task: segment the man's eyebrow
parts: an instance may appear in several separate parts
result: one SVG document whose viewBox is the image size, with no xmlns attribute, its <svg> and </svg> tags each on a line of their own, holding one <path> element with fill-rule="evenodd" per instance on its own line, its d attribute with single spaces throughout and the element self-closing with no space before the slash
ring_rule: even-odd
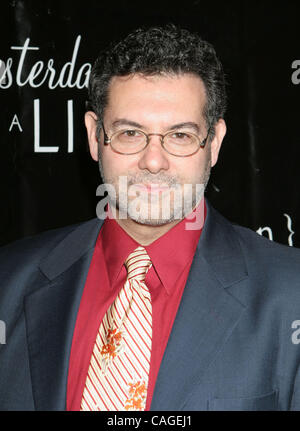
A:
<svg viewBox="0 0 300 431">
<path fill-rule="evenodd" d="M 182 122 L 184 123 L 179 123 L 171 126 L 169 129 L 170 130 L 180 129 L 185 128 L 191 128 L 195 130 L 198 135 L 200 133 L 200 129 L 197 123 L 191 122 Z"/>
<path fill-rule="evenodd" d="M 145 128 L 144 127 L 144 126 L 134 121 L 124 118 L 123 118 L 115 120 L 112 124 L 112 128 L 115 129 L 120 126 L 129 126 L 141 129 Z M 200 133 L 200 129 L 197 123 L 193 122 L 183 122 L 181 123 L 175 124 L 167 128 L 171 131 L 173 130 L 185 128 L 192 128 L 198 134 Z"/>
<path fill-rule="evenodd" d="M 123 118 L 116 120 L 112 123 L 112 128 L 114 128 L 114 129 L 120 126 L 129 126 L 141 129 L 144 127 L 140 124 L 136 122 Z"/>
</svg>

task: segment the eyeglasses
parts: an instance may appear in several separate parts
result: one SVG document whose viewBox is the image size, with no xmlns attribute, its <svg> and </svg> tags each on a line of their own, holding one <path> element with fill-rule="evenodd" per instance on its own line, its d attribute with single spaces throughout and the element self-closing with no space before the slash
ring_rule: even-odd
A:
<svg viewBox="0 0 300 431">
<path fill-rule="evenodd" d="M 156 133 L 147 134 L 139 129 L 123 129 L 112 134 L 110 138 L 108 136 L 105 131 L 103 123 L 102 124 L 104 135 L 104 145 L 110 145 L 113 150 L 117 153 L 127 155 L 137 154 L 145 149 L 149 143 L 151 136 L 160 136 L 163 149 L 173 156 L 184 157 L 191 156 L 197 152 L 200 148 L 204 148 L 206 144 L 210 131 L 211 127 L 209 127 L 207 135 L 205 139 L 201 141 L 198 135 L 192 133 L 179 130 L 170 131 L 164 135 Z"/>
</svg>

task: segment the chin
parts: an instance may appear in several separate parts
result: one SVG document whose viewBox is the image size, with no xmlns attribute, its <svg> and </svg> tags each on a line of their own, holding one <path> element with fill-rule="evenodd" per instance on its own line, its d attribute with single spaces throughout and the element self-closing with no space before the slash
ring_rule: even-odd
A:
<svg viewBox="0 0 300 431">
<path fill-rule="evenodd" d="M 143 217 L 138 218 L 134 218 L 129 216 L 129 218 L 137 223 L 142 225 L 153 226 L 162 226 L 170 223 L 175 220 L 173 219 L 175 218 L 165 219 L 155 219 L 141 218 Z"/>
<path fill-rule="evenodd" d="M 141 211 L 130 211 L 130 208 L 127 214 L 128 218 L 129 218 L 137 223 L 144 225 L 153 226 L 160 226 L 168 224 L 176 220 L 179 220 L 183 218 L 182 212 L 181 211 L 177 214 L 173 211 L 164 216 L 163 216 L 161 211 L 152 211 L 152 217 L 150 211 L 148 211 L 148 208 L 142 208 Z"/>
</svg>

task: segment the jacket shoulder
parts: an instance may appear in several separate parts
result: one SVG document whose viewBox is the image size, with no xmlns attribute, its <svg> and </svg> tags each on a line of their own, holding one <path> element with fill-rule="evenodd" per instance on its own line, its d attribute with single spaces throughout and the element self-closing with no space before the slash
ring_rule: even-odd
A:
<svg viewBox="0 0 300 431">
<path fill-rule="evenodd" d="M 86 221 L 58 228 L 48 230 L 41 233 L 26 237 L 15 241 L 4 246 L 0 247 L 0 278 L 2 278 L 5 272 L 18 268 L 18 271 L 27 265 L 34 266 L 38 266 L 39 262 L 43 260 L 51 251 L 69 235 L 78 228 L 86 226 L 90 224 L 94 224 L 96 219 Z"/>
<path fill-rule="evenodd" d="M 291 310 L 295 307 L 299 310 L 300 302 L 300 249 L 291 246 L 280 244 L 264 237 L 249 229 L 242 226 L 232 225 L 237 235 L 248 271 L 250 277 L 253 281 L 256 287 L 262 289 L 269 292 L 274 298 L 276 297 L 281 306 Z"/>
<path fill-rule="evenodd" d="M 287 300 L 294 298 L 299 305 L 300 301 L 300 249 L 298 248 L 278 243 L 269 239 L 246 227 L 241 226 L 231 222 L 224 217 L 214 209 L 210 207 L 213 222 L 218 224 L 218 228 L 214 229 L 218 234 L 215 243 L 218 242 L 218 246 L 222 251 L 221 255 L 223 260 L 229 259 L 232 266 L 244 265 L 245 272 L 249 277 L 253 291 L 267 289 L 271 292 L 283 294 Z"/>
<path fill-rule="evenodd" d="M 300 252 L 299 248 L 290 246 L 276 242 L 267 238 L 248 228 L 232 223 L 232 226 L 238 237 L 241 246 L 248 254 L 253 255 L 262 256 L 266 258 L 271 257 L 276 257 L 280 256 L 284 261 L 284 259 L 293 260 L 295 259 L 299 265 Z"/>
</svg>

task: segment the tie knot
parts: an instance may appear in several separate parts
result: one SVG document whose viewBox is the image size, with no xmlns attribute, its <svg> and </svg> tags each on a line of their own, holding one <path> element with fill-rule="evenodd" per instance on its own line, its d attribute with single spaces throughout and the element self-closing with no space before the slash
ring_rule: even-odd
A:
<svg viewBox="0 0 300 431">
<path fill-rule="evenodd" d="M 140 281 L 144 281 L 148 270 L 151 266 L 151 261 L 144 247 L 139 246 L 126 258 L 125 264 L 127 271 L 127 279 L 135 279 Z"/>
</svg>

